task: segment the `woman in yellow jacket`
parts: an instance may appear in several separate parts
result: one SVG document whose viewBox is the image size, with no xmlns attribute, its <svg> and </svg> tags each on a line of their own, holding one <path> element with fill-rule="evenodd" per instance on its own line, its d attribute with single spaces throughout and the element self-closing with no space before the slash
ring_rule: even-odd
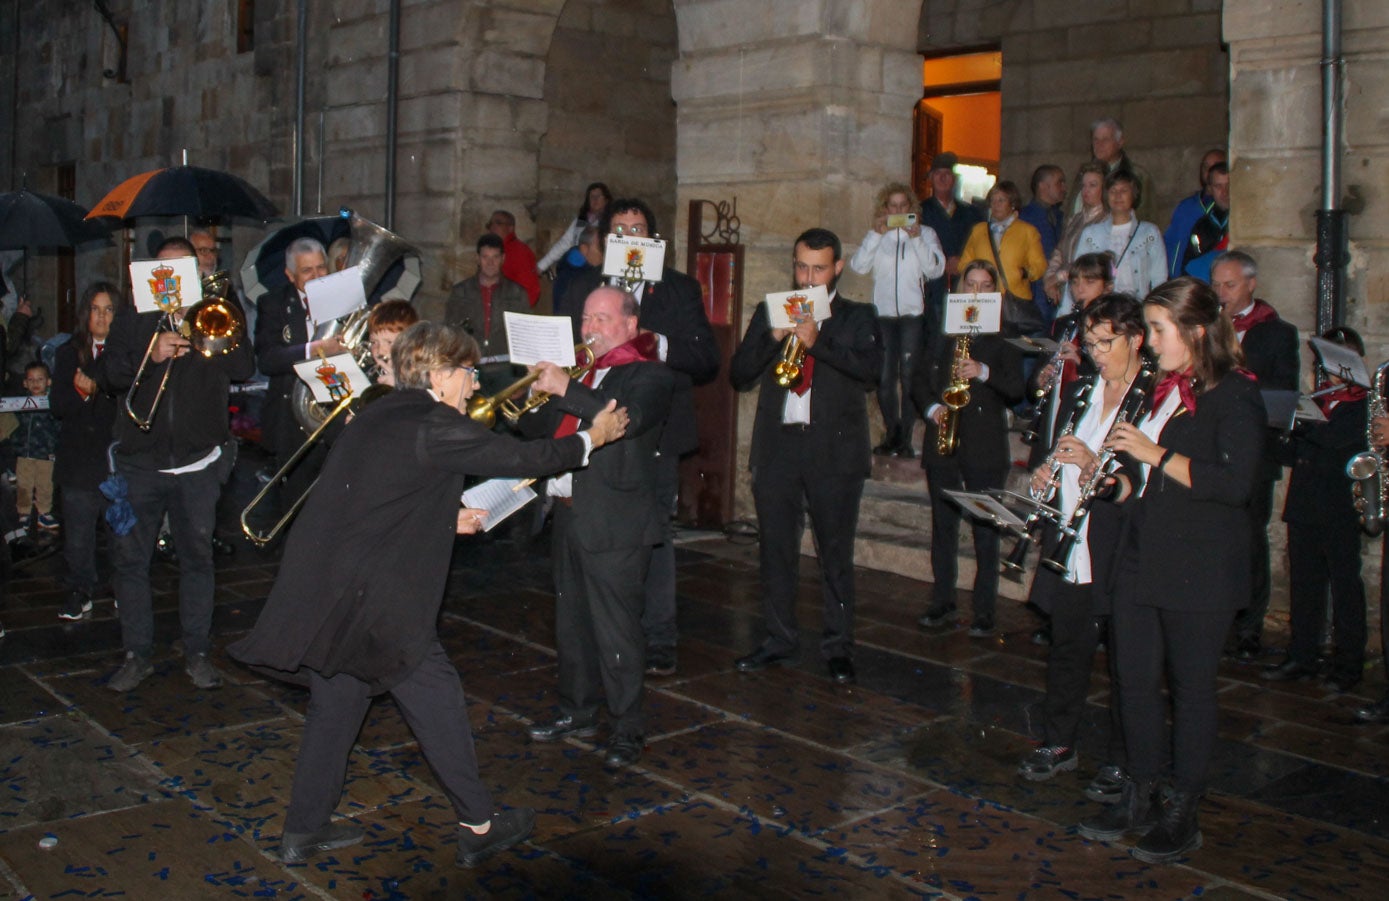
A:
<svg viewBox="0 0 1389 901">
<path fill-rule="evenodd" d="M 983 260 L 996 265 L 1000 273 L 1000 291 L 1029 302 L 1032 298 L 1031 282 L 1042 278 L 1047 268 L 1047 260 L 1043 252 L 1040 234 L 1036 228 L 1018 218 L 1021 201 L 1020 191 L 1013 182 L 1004 180 L 995 184 L 988 193 L 989 217 L 987 222 L 976 224 L 970 234 L 962 253 L 959 266 L 961 272 L 973 260 Z M 1049 311 L 1041 311 L 1045 319 L 1050 319 Z"/>
</svg>

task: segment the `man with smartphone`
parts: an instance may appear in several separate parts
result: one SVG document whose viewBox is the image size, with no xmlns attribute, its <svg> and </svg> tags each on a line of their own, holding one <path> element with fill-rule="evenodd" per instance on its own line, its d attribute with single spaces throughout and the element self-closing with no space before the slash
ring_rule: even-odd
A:
<svg viewBox="0 0 1389 901">
<path fill-rule="evenodd" d="M 851 270 L 874 278 L 873 298 L 883 339 L 883 359 L 877 395 L 885 427 L 884 439 L 872 449 L 875 454 L 916 457 L 911 435 L 919 416 L 910 397 L 911 368 L 916 354 L 922 346 L 925 311 L 924 283 L 940 276 L 945 270 L 945 256 L 935 232 L 920 225 L 914 209 L 917 204 L 911 188 L 907 184 L 891 183 L 880 189 L 872 228 L 868 231 L 849 263 Z"/>
</svg>

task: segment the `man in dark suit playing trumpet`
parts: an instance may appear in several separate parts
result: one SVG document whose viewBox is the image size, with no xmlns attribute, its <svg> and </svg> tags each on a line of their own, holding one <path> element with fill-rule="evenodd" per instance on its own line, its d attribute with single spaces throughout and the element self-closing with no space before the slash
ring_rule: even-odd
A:
<svg viewBox="0 0 1389 901">
<path fill-rule="evenodd" d="M 598 414 L 611 399 L 627 409 L 630 419 L 625 437 L 591 456 L 587 467 L 548 481 L 546 492 L 555 499 L 553 562 L 556 591 L 556 632 L 559 667 L 560 717 L 529 729 L 531 739 L 542 742 L 595 734 L 600 706 L 605 699 L 612 730 L 606 753 L 607 766 L 622 767 L 638 760 L 644 739 L 643 707 L 645 651 L 642 617 L 645 584 L 654 547 L 663 540 L 668 514 L 661 504 L 657 453 L 674 389 L 674 376 L 656 357 L 655 341 L 649 334 L 639 334 L 637 302 L 631 293 L 601 285 L 585 301 L 582 334 L 596 358 L 590 371 L 579 381 L 552 363 L 539 363 L 535 390 L 549 392 L 552 400 L 521 420 L 521 428 L 530 436 L 564 437 Z"/>
<path fill-rule="evenodd" d="M 761 534 L 760 570 L 767 635 L 757 649 L 736 661 L 740 672 L 752 672 L 793 660 L 800 644 L 795 609 L 804 508 L 808 504 L 822 572 L 824 619 L 821 653 L 835 682 L 853 683 L 854 542 L 864 481 L 872 469 L 866 397 L 877 387 L 884 355 L 874 307 L 837 296 L 836 285 L 845 263 L 839 238 L 827 229 L 813 227 L 796 238 L 793 254 L 794 285 L 799 289 L 822 286 L 829 292 L 831 316 L 819 324 L 808 318 L 792 330 L 771 328 L 766 304 L 759 305 L 730 364 L 730 380 L 737 391 L 760 387 L 750 458 L 753 492 Z M 786 341 L 793 333 L 805 349 L 800 382 L 789 388 L 778 383 L 775 371 Z"/>
</svg>

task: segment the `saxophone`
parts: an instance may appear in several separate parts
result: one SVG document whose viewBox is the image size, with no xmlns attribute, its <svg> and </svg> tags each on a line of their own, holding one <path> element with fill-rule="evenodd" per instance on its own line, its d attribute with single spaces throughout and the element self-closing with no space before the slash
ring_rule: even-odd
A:
<svg viewBox="0 0 1389 901">
<path fill-rule="evenodd" d="M 936 448 L 938 454 L 942 456 L 952 456 L 959 447 L 958 428 L 958 412 L 970 403 L 971 396 L 968 381 L 959 376 L 959 370 L 962 363 L 969 358 L 971 342 L 971 337 L 967 334 L 955 339 L 951 368 L 951 383 L 942 391 L 941 400 L 945 408 L 938 429 Z"/>
<path fill-rule="evenodd" d="M 1385 401 L 1386 379 L 1389 379 L 1389 360 L 1377 367 L 1367 401 L 1366 437 L 1368 450 L 1358 453 L 1349 460 L 1345 469 L 1346 475 L 1354 481 L 1352 488 L 1355 508 L 1359 513 L 1362 530 L 1371 537 L 1379 536 L 1384 530 L 1389 510 L 1389 462 L 1377 447 L 1372 434 L 1372 423 L 1375 416 L 1386 412 Z"/>
</svg>

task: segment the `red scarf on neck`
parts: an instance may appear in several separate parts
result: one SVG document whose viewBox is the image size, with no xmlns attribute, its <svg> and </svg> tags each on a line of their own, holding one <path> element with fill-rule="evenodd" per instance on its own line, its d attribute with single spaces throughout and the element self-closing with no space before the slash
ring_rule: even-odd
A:
<svg viewBox="0 0 1389 901">
<path fill-rule="evenodd" d="M 1271 305 L 1260 299 L 1256 299 L 1253 306 L 1248 313 L 1236 314 L 1232 317 L 1232 323 L 1236 332 L 1242 334 L 1254 326 L 1267 321 L 1271 321 L 1278 318 L 1277 312 Z"/>
<path fill-rule="evenodd" d="M 1338 403 L 1357 401 L 1365 398 L 1368 392 L 1366 388 L 1352 384 L 1346 384 L 1341 386 L 1336 390 L 1320 396 L 1315 399 L 1323 414 L 1329 418 L 1332 411 Z"/>
<path fill-rule="evenodd" d="M 1186 408 L 1189 413 L 1194 413 L 1196 409 L 1196 397 L 1193 385 L 1193 370 L 1189 368 L 1181 372 L 1168 372 L 1159 381 L 1154 390 L 1152 410 L 1159 410 L 1168 396 L 1174 389 L 1178 392 L 1182 406 Z"/>
<path fill-rule="evenodd" d="M 611 349 L 596 359 L 593 366 L 582 377 L 582 384 L 592 387 L 595 379 L 595 373 L 600 370 L 637 362 L 658 360 L 659 339 L 654 333 L 642 332 L 630 341 Z M 555 432 L 554 438 L 562 438 L 577 433 L 580 423 L 580 418 L 572 414 L 565 414 Z"/>
</svg>

